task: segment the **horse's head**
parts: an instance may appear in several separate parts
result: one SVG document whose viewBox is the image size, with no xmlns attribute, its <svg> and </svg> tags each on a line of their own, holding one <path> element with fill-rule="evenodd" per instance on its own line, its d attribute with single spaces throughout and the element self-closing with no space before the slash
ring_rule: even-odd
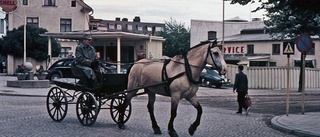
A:
<svg viewBox="0 0 320 137">
<path fill-rule="evenodd" d="M 220 72 L 218 73 L 225 74 L 227 71 L 227 66 L 225 61 L 223 57 L 223 54 L 219 48 L 215 46 L 212 46 L 215 44 L 210 44 L 210 46 L 208 50 L 207 61 L 208 64 L 212 65 L 213 68 L 218 70 Z"/>
</svg>

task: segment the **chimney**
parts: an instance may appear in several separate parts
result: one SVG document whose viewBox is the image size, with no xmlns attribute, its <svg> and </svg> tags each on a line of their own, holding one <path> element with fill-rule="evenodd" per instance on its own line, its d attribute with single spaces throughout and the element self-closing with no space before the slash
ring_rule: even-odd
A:
<svg viewBox="0 0 320 137">
<path fill-rule="evenodd" d="M 216 39 L 217 32 L 215 31 L 208 31 L 208 40 L 212 40 Z"/>
<path fill-rule="evenodd" d="M 140 17 L 139 16 L 135 16 L 135 19 L 134 17 L 133 22 L 140 22 Z"/>
<path fill-rule="evenodd" d="M 128 18 L 123 18 L 122 21 L 127 22 L 128 22 Z"/>
</svg>

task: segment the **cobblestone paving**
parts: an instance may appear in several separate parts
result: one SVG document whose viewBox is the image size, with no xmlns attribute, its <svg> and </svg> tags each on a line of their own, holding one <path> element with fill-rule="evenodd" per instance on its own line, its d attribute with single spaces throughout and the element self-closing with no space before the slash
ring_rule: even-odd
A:
<svg viewBox="0 0 320 137">
<path fill-rule="evenodd" d="M 125 130 L 120 130 L 111 118 L 109 110 L 101 110 L 96 123 L 90 127 L 86 127 L 81 125 L 77 118 L 74 104 L 70 104 L 68 110 L 66 118 L 61 122 L 54 122 L 49 116 L 46 109 L 45 98 L 43 97 L 30 97 L 8 96 L 0 96 L 0 127 L 1 137 L 13 136 L 18 137 L 41 137 L 45 136 L 49 137 L 80 136 L 96 136 L 119 137 L 167 137 L 167 124 L 169 120 L 170 110 L 170 103 L 166 102 L 168 99 L 159 98 L 160 102 L 156 102 L 155 111 L 156 116 L 159 125 L 162 130 L 162 135 L 154 135 L 151 126 L 146 106 L 146 97 L 143 96 L 134 98 L 132 102 L 132 113 Z M 235 114 L 234 111 L 217 108 L 203 106 L 203 113 L 200 125 L 195 133 L 194 137 L 279 137 L 290 137 L 292 136 L 273 129 L 268 127 L 264 120 L 266 115 L 255 113 L 250 113 L 249 116 Z M 190 105 L 186 103 L 180 103 L 178 110 L 178 114 L 175 120 L 175 128 L 180 137 L 190 137 L 187 130 L 196 117 L 196 110 Z"/>
</svg>

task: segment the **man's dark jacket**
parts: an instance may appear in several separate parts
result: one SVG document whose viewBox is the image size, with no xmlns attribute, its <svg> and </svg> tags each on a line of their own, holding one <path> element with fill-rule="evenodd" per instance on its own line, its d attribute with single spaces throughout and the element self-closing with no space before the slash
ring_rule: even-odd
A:
<svg viewBox="0 0 320 137">
<path fill-rule="evenodd" d="M 248 82 L 246 74 L 242 73 L 244 72 L 240 72 L 236 74 L 234 85 L 233 90 L 237 90 L 235 91 L 238 92 L 247 93 L 248 89 Z"/>
</svg>

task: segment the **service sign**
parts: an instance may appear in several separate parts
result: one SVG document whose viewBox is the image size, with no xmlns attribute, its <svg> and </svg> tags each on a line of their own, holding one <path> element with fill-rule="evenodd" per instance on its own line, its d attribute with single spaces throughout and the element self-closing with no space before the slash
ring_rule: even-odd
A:
<svg viewBox="0 0 320 137">
<path fill-rule="evenodd" d="M 17 4 L 17 0 L 0 0 L 0 7 L 1 7 L 3 11 L 7 12 L 11 12 L 16 8 Z"/>
</svg>

